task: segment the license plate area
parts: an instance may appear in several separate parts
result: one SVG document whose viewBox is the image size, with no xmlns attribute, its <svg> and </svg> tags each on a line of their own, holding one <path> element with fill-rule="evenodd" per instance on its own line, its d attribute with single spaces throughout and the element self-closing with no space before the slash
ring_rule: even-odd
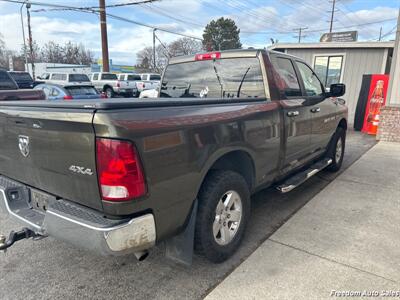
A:
<svg viewBox="0 0 400 300">
<path fill-rule="evenodd" d="M 55 201 L 55 197 L 35 189 L 31 189 L 30 192 L 31 197 L 30 198 L 30 202 L 32 209 L 38 210 L 44 212 L 48 209 L 49 205 L 53 201 Z"/>
</svg>

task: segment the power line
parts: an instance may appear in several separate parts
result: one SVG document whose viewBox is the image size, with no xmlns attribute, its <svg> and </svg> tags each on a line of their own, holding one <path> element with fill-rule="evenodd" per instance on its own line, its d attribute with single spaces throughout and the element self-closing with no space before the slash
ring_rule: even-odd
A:
<svg viewBox="0 0 400 300">
<path fill-rule="evenodd" d="M 298 43 L 301 43 L 301 39 L 304 37 L 306 37 L 306 35 L 302 34 L 303 31 L 309 28 L 307 27 L 300 27 L 298 28 L 292 29 L 299 32 L 298 35 Z"/>
<path fill-rule="evenodd" d="M 342 29 L 355 28 L 363 26 L 377 24 L 392 21 L 397 20 L 397 18 L 388 18 L 390 19 L 386 19 L 378 21 L 370 22 L 359 24 L 355 24 L 347 26 L 340 27 L 336 27 L 336 29 Z M 307 33 L 320 32 L 326 32 L 326 29 L 320 28 L 322 29 L 308 30 Z M 259 34 L 267 34 L 271 32 L 260 31 L 256 31 L 254 32 L 250 32 L 248 33 Z M 280 32 L 283 33 L 291 33 L 289 32 Z M 291 32 L 293 32 L 292 30 Z"/>
<path fill-rule="evenodd" d="M 118 16 L 113 14 L 107 13 L 106 16 L 114 19 L 141 26 L 173 34 L 190 38 L 198 40 L 202 40 L 201 38 L 194 36 L 177 32 L 172 30 L 161 27 L 151 25 L 131 19 L 126 18 Z M 93 13 L 98 15 L 99 11 L 94 9 L 88 8 L 83 8 L 71 6 L 61 5 L 41 2 L 33 1 L 29 1 L 30 4 L 33 5 L 49 7 L 56 8 L 64 10 L 68 10 L 87 13 Z M 0 1 L 14 3 L 22 4 L 26 2 L 21 0 L 0 0 Z M 49 10 L 40 10 L 43 11 L 51 11 Z"/>
</svg>

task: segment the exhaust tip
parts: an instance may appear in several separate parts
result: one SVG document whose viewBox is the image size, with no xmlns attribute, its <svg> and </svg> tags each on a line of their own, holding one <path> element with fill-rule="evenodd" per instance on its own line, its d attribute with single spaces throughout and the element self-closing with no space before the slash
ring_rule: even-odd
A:
<svg viewBox="0 0 400 300">
<path fill-rule="evenodd" d="M 143 250 L 145 251 L 135 252 L 134 254 L 138 261 L 143 261 L 148 257 L 149 253 L 149 251 L 147 250 Z"/>
</svg>

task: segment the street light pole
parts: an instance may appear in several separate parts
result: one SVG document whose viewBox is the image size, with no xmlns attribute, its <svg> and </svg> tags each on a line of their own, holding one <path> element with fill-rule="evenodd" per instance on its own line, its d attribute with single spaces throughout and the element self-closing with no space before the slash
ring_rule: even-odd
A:
<svg viewBox="0 0 400 300">
<path fill-rule="evenodd" d="M 25 2 L 21 5 L 20 9 L 21 23 L 22 34 L 23 38 L 23 47 L 25 62 L 25 71 L 28 71 L 28 61 L 26 45 L 26 41 L 24 27 L 24 23 L 22 11 L 25 4 Z"/>
<path fill-rule="evenodd" d="M 153 67 L 155 72 L 156 68 L 156 50 L 155 46 L 156 40 L 156 35 L 155 33 L 157 29 L 155 27 L 153 30 Z"/>
</svg>

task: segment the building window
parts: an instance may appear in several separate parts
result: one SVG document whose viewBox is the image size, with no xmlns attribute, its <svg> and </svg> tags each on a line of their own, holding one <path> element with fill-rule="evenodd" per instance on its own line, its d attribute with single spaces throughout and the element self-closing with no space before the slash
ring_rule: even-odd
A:
<svg viewBox="0 0 400 300">
<path fill-rule="evenodd" d="M 328 87 L 332 84 L 341 82 L 340 81 L 343 65 L 343 56 L 316 56 L 314 63 L 314 69 L 317 74 L 322 81 L 325 86 Z"/>
</svg>

